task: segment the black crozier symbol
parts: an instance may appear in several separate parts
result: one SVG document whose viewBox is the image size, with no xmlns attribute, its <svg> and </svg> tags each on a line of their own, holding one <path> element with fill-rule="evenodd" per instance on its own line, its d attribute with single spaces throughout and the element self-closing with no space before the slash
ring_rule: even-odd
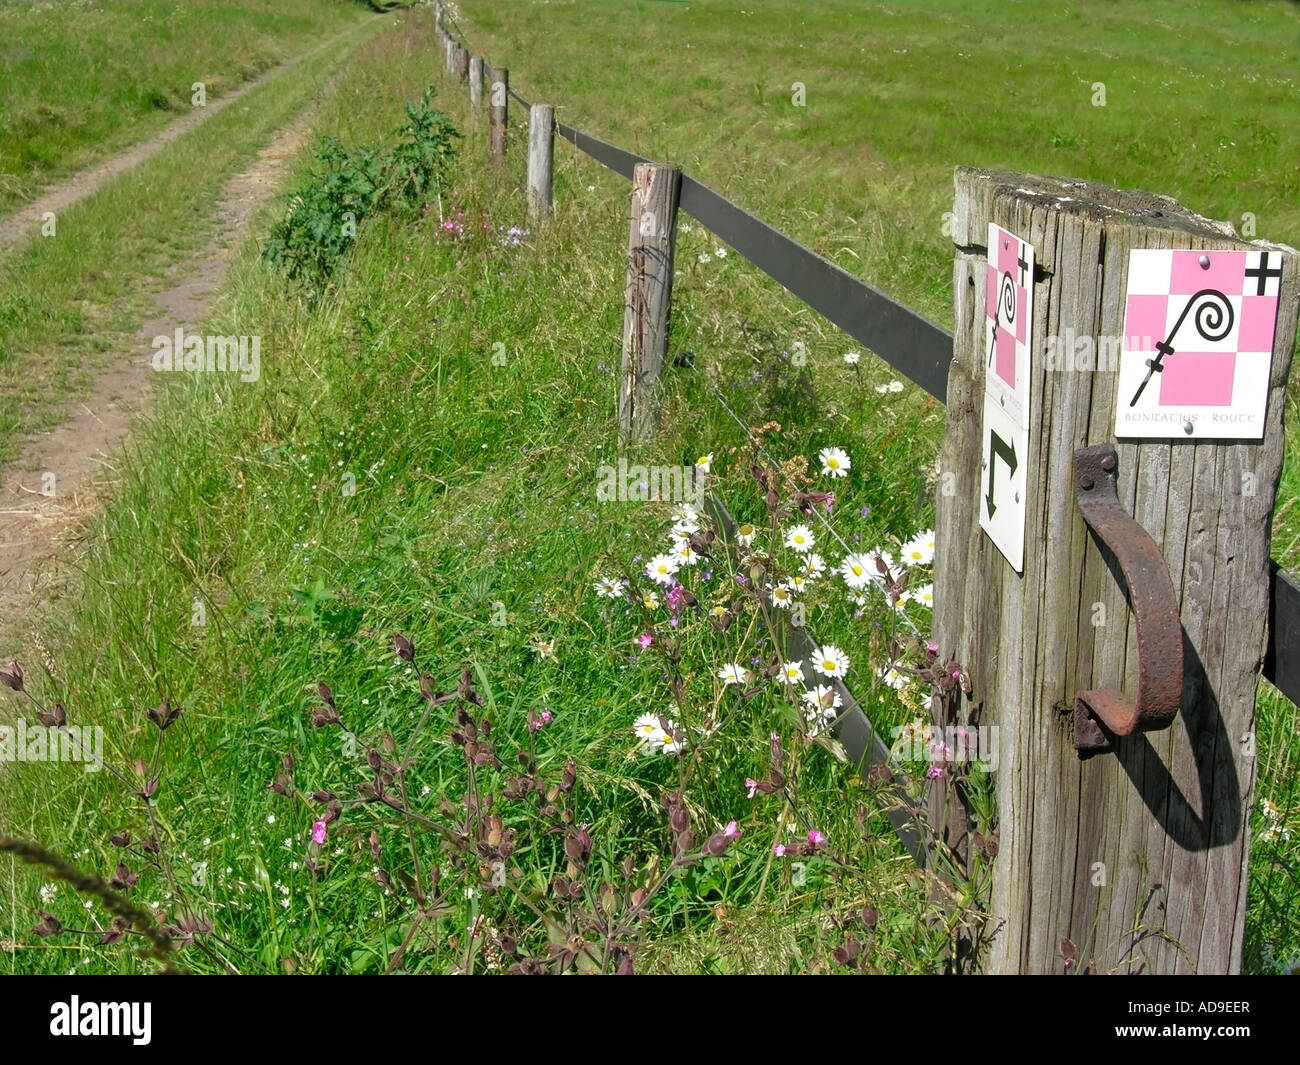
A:
<svg viewBox="0 0 1300 1065">
<path fill-rule="evenodd" d="M 1172 342 L 1192 308 L 1199 299 L 1206 298 L 1197 309 L 1192 320 L 1200 336 L 1207 341 L 1219 341 L 1228 335 L 1233 327 L 1235 315 L 1231 304 L 1224 293 L 1213 289 L 1202 289 L 1190 297 L 1166 338 L 1156 343 L 1156 353 L 1154 358 L 1145 360 L 1149 370 L 1130 401 L 1130 407 L 1135 406 L 1154 374 L 1164 372 L 1163 359 L 1176 353 Z"/>
<path fill-rule="evenodd" d="M 992 366 L 996 352 L 996 345 L 999 324 L 1013 325 L 1016 314 L 1016 299 L 1015 282 L 1010 272 L 1002 272 L 1000 276 L 995 316 L 990 336 L 987 365 Z M 1022 257 L 1021 263 L 1022 269 L 1025 264 Z"/>
</svg>

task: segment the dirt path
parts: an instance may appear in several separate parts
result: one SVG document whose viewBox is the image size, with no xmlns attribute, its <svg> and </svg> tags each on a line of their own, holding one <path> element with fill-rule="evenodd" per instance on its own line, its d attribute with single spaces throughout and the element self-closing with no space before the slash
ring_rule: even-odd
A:
<svg viewBox="0 0 1300 1065">
<path fill-rule="evenodd" d="M 116 176 L 148 159 L 170 143 L 269 81 L 371 23 L 361 22 L 281 65 L 270 69 L 232 93 L 218 99 L 180 119 L 152 138 L 97 166 L 81 173 L 43 193 L 38 199 L 0 222 L 0 253 L 4 253 L 14 244 L 37 233 L 46 212 L 59 212 L 98 190 Z"/>
<path fill-rule="evenodd" d="M 214 237 L 201 255 L 185 261 L 186 271 L 173 270 L 173 286 L 157 296 L 157 315 L 141 324 L 127 355 L 97 377 L 91 393 L 75 406 L 71 419 L 51 432 L 27 440 L 15 462 L 0 479 L 0 661 L 19 656 L 19 644 L 41 644 L 26 622 L 27 609 L 37 601 L 60 597 L 68 574 L 76 560 L 70 549 L 99 500 L 110 491 L 118 475 L 114 463 L 133 416 L 147 404 L 153 382 L 149 359 L 152 337 L 172 334 L 177 326 L 195 331 L 208 310 L 232 257 L 235 244 L 256 207 L 274 191 L 306 137 L 315 108 L 311 105 L 262 149 L 253 165 L 227 182 L 216 210 Z M 53 474 L 55 495 L 41 493 Z"/>
</svg>

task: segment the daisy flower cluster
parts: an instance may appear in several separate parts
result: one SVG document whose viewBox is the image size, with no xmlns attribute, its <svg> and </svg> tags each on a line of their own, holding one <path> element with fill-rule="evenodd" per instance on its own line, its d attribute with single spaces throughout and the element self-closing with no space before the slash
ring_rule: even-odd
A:
<svg viewBox="0 0 1300 1065">
<path fill-rule="evenodd" d="M 633 730 L 638 742 L 638 753 L 643 757 L 652 757 L 656 755 L 674 755 L 683 752 L 686 747 L 685 737 L 677 721 L 654 713 L 645 713 L 635 719 Z"/>
<path fill-rule="evenodd" d="M 1260 807 L 1268 822 L 1260 837 L 1261 841 L 1270 843 L 1290 840 L 1290 834 L 1284 823 L 1280 810 L 1275 803 L 1263 797 L 1260 801 Z"/>
</svg>

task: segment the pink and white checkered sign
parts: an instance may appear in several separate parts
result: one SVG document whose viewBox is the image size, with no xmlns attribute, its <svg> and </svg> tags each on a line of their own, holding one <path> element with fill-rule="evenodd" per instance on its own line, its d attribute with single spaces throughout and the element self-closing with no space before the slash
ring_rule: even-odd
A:
<svg viewBox="0 0 1300 1065">
<path fill-rule="evenodd" d="M 1117 436 L 1256 438 L 1262 437 L 1283 260 L 1276 251 L 1133 250 L 1130 259 L 1117 406 Z"/>
<path fill-rule="evenodd" d="M 988 230 L 988 263 L 986 271 L 986 391 L 997 395 L 1001 405 L 1021 423 L 1027 425 L 1029 410 L 1029 348 L 1032 331 L 1032 291 L 1035 249 L 1015 235 L 991 223 Z"/>
</svg>

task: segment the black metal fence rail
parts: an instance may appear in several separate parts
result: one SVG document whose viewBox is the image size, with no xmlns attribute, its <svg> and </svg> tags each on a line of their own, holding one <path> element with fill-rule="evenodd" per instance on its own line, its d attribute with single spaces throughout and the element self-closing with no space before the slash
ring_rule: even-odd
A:
<svg viewBox="0 0 1300 1065">
<path fill-rule="evenodd" d="M 679 205 L 744 258 L 938 400 L 945 403 L 948 370 L 952 359 L 953 338 L 950 332 L 834 264 L 696 180 L 683 173 Z M 1293 702 L 1300 706 L 1300 579 L 1272 562 L 1268 644 L 1262 674 Z M 588 156 L 630 181 L 637 163 L 652 161 L 557 121 L 558 133 Z M 508 93 L 526 109 L 532 104 L 512 88 Z"/>
</svg>

